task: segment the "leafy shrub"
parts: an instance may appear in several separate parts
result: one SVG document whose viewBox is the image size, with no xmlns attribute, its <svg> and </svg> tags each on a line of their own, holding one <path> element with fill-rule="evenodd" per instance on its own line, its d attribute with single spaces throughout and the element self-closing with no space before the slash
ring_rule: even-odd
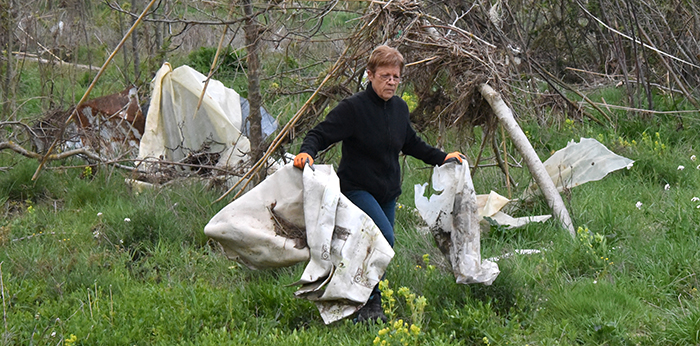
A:
<svg viewBox="0 0 700 346">
<path fill-rule="evenodd" d="M 220 53 L 218 59 L 218 70 L 216 71 L 217 75 L 231 78 L 247 69 L 246 58 L 246 54 L 244 49 L 233 50 L 229 47 L 225 47 Z M 200 47 L 199 49 L 191 52 L 188 56 L 188 65 L 200 72 L 204 74 L 208 74 L 215 56 L 217 48 L 215 47 Z"/>
</svg>

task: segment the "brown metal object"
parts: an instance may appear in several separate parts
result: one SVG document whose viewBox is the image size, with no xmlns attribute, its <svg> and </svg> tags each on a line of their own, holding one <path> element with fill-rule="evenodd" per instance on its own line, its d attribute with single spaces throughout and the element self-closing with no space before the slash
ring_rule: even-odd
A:
<svg viewBox="0 0 700 346">
<path fill-rule="evenodd" d="M 136 87 L 130 87 L 119 93 L 104 96 L 82 103 L 77 109 L 73 108 L 66 111 L 54 111 L 47 113 L 44 118 L 31 128 L 36 135 L 33 141 L 37 153 L 46 154 L 47 149 L 56 140 L 56 136 L 63 135 L 58 140 L 61 144 L 62 151 L 84 148 L 89 148 L 102 157 L 110 159 L 122 158 L 128 156 L 133 158 L 137 157 L 140 140 L 145 128 L 145 116 L 141 110 Z M 60 130 L 68 117 L 75 112 L 74 120 L 68 123 L 64 131 Z"/>
<path fill-rule="evenodd" d="M 136 87 L 131 87 L 119 93 L 100 97 L 86 102 L 78 107 L 76 121 L 83 146 L 87 146 L 107 157 L 116 158 L 127 154 L 132 157 L 137 157 L 139 144 L 145 125 L 145 117 L 140 108 Z"/>
</svg>

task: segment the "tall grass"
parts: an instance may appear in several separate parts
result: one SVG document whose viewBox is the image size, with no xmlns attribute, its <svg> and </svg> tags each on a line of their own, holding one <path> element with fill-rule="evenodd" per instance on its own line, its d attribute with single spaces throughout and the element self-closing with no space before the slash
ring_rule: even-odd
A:
<svg viewBox="0 0 700 346">
<path fill-rule="evenodd" d="M 653 121 L 616 113 L 616 127 L 603 127 L 584 121 L 559 121 L 548 127 L 529 119 L 520 120 L 543 160 L 571 140 L 584 136 L 598 139 L 615 152 L 635 160 L 635 166 L 563 193 L 578 232 L 573 239 L 554 220 L 513 230 L 494 227 L 482 235 L 482 257 L 500 256 L 501 273 L 493 285 L 456 285 L 445 258 L 438 251 L 413 206 L 413 185 L 429 181 L 431 172 L 421 163 L 409 158 L 404 163 L 403 191 L 396 214 L 397 254 L 385 275 L 391 289 L 424 297 L 428 305 L 419 314 L 408 300 L 396 299 L 395 319 L 420 324 L 420 332 L 409 337 L 412 345 L 697 345 L 699 332 L 700 209 L 700 170 L 692 155 L 700 156 L 697 115 L 685 118 L 681 129 L 675 116 L 654 116 Z M 12 168 L 0 173 L 0 213 L 0 257 L 6 317 L 2 326 L 2 345 L 221 345 L 297 345 L 320 344 L 361 345 L 397 341 L 387 337 L 398 330 L 384 325 L 356 325 L 348 320 L 325 326 L 312 303 L 293 298 L 294 287 L 287 286 L 300 276 L 303 266 L 255 272 L 225 258 L 217 245 L 203 235 L 203 226 L 225 203 L 211 204 L 222 193 L 195 181 L 137 194 L 124 184 L 125 173 L 110 168 L 45 170 L 36 181 L 30 181 L 37 163 L 2 152 L 0 165 Z M 499 168 L 489 167 L 477 170 L 473 180 L 479 193 L 491 191 L 508 194 Z M 520 216 L 550 213 L 543 199 L 529 202 L 514 202 L 509 211 Z M 513 188 L 515 199 L 531 179 L 525 169 L 510 169 L 519 185 Z M 478 144 L 448 141 L 447 148 L 466 151 L 473 160 Z M 540 254 L 505 256 L 517 249 L 539 249 Z"/>
</svg>

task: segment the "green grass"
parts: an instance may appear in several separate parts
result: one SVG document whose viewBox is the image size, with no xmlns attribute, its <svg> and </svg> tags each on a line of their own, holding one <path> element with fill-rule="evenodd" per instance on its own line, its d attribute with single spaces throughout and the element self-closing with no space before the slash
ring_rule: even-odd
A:
<svg viewBox="0 0 700 346">
<path fill-rule="evenodd" d="M 613 151 L 635 160 L 634 168 L 612 173 L 601 181 L 588 183 L 563 194 L 578 233 L 573 239 L 552 220 L 514 230 L 493 228 L 482 236 L 482 256 L 501 256 L 517 249 L 540 249 L 541 254 L 506 257 L 498 261 L 501 273 L 492 286 L 456 284 L 446 261 L 434 245 L 413 206 L 413 185 L 429 181 L 432 172 L 422 163 L 408 157 L 404 164 L 403 190 L 396 216 L 397 253 L 385 277 L 396 293 L 401 286 L 428 301 L 424 311 L 416 315 L 407 300 L 396 299 L 395 317 L 421 326 L 411 343 L 427 345 L 674 345 L 699 344 L 700 310 L 699 278 L 700 264 L 700 203 L 690 199 L 700 196 L 700 161 L 691 161 L 691 155 L 700 155 L 699 121 L 689 115 L 680 130 L 675 117 L 658 116 L 652 120 L 616 115 L 617 128 L 603 127 L 587 122 L 559 121 L 548 126 L 520 119 L 542 159 L 580 136 L 596 138 Z M 303 266 L 255 272 L 225 258 L 216 244 L 204 237 L 203 227 L 225 203 L 211 204 L 222 192 L 198 183 L 173 184 L 163 189 L 136 194 L 123 184 L 127 174 L 113 168 L 44 170 L 37 181 L 30 180 L 38 163 L 3 151 L 0 155 L 0 166 L 12 168 L 0 174 L 0 237 L 4 319 L 1 345 L 301 345 L 316 344 L 369 345 L 377 338 L 392 342 L 382 331 L 385 326 L 355 325 L 347 320 L 325 326 L 312 303 L 294 298 L 295 287 L 286 286 L 299 278 Z M 479 194 L 492 190 L 508 195 L 500 169 L 489 167 L 478 169 L 473 179 Z M 550 210 L 542 199 L 511 205 L 509 211 L 517 215 L 547 214 Z M 479 129 L 474 140 L 452 140 L 460 134 L 449 134 L 446 150 L 462 150 L 473 159 L 478 151 Z M 513 188 L 515 198 L 531 180 L 526 170 L 514 168 L 510 170 L 519 186 Z M 434 133 L 424 137 L 434 143 Z"/>
</svg>

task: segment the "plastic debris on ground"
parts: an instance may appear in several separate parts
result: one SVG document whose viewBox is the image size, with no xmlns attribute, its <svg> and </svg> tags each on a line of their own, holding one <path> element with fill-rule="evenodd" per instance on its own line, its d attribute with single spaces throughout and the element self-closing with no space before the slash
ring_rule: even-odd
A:
<svg viewBox="0 0 700 346">
<path fill-rule="evenodd" d="M 521 227 L 531 222 L 543 222 L 551 218 L 551 215 L 527 216 L 514 218 L 500 210 L 511 201 L 511 200 L 492 191 L 486 195 L 477 195 L 477 203 L 479 214 L 482 218 L 481 223 L 483 227 L 488 228 L 492 225 L 503 226 L 508 229 Z"/>
<path fill-rule="evenodd" d="M 313 171 L 307 166 L 303 172 L 290 164 L 284 166 L 248 192 L 225 207 L 211 219 L 204 229 L 205 234 L 219 242 L 230 259 L 236 260 L 254 269 L 259 269 L 289 266 L 300 262 L 309 261 L 299 281 L 293 284 L 303 285 L 294 295 L 314 301 L 325 323 L 331 323 L 351 315 L 364 305 L 374 287 L 380 280 L 395 252 L 369 217 L 340 193 L 338 178 L 331 165 L 316 165 Z"/>
<path fill-rule="evenodd" d="M 138 152 L 138 144 L 144 130 L 145 118 L 142 112 L 136 87 L 129 87 L 121 92 L 92 99 L 85 102 L 78 107 L 77 111 L 73 108 L 66 111 L 54 111 L 48 114 L 41 120 L 34 124 L 32 129 L 36 136 L 32 139 L 36 151 L 41 153 L 45 152 L 60 132 L 60 129 L 71 114 L 76 111 L 75 120 L 68 124 L 63 135 L 64 143 L 61 150 L 68 150 L 89 147 L 104 157 L 110 159 L 118 159 L 126 157 L 136 157 Z"/>
<path fill-rule="evenodd" d="M 432 195 L 428 198 L 424 196 L 427 184 L 415 185 L 415 204 L 420 214 L 427 224 L 436 241 L 441 252 L 448 257 L 457 283 L 463 284 L 476 283 L 481 283 L 489 285 L 494 281 L 500 272 L 496 263 L 481 259 L 480 238 L 480 228 L 479 224 L 482 218 L 479 214 L 476 195 L 470 173 L 469 166 L 465 164 L 448 163 L 434 168 L 432 180 L 433 189 L 442 193 Z"/>
<path fill-rule="evenodd" d="M 492 283 L 498 274 L 498 267 L 494 262 L 500 258 L 495 257 L 480 261 L 479 228 L 475 226 L 474 218 L 487 228 L 493 225 L 514 228 L 523 226 L 531 222 L 543 222 L 549 219 L 551 215 L 528 216 L 515 218 L 500 210 L 512 200 L 491 191 L 488 195 L 475 195 L 473 186 L 467 165 L 448 165 L 434 168 L 432 184 L 435 191 L 443 191 L 428 198 L 424 196 L 427 184 L 415 185 L 415 201 L 416 207 L 428 226 L 442 252 L 449 258 L 458 283 Z M 611 172 L 624 168 L 631 168 L 634 161 L 616 154 L 594 139 L 582 138 L 579 143 L 569 142 L 566 147 L 554 153 L 544 164 L 548 173 L 560 192 L 567 188 L 575 187 L 587 182 L 599 180 Z M 533 183 L 524 193 L 524 198 L 530 197 L 539 192 L 537 185 Z M 528 254 L 539 253 L 539 250 L 515 250 L 519 254 Z"/>
<path fill-rule="evenodd" d="M 250 143 L 243 131 L 245 120 L 242 113 L 242 101 L 238 93 L 214 79 L 210 79 L 200 107 L 196 109 L 207 77 L 185 64 L 173 70 L 169 63 L 164 63 L 157 73 L 151 84 L 152 92 L 150 105 L 146 119 L 143 137 L 140 143 L 138 158 L 163 159 L 174 161 L 179 161 L 194 153 L 208 153 L 216 155 L 216 166 L 234 167 L 243 161 L 250 150 Z M 275 120 L 263 109 L 263 136 L 272 133 L 277 127 Z"/>
<path fill-rule="evenodd" d="M 78 107 L 74 120 L 67 125 L 63 133 L 60 129 L 75 109 L 51 111 L 32 126 L 34 150 L 44 153 L 59 133 L 63 135 L 61 150 L 89 148 L 105 159 L 116 160 L 139 158 L 148 162 L 139 166 L 140 171 L 148 170 L 150 174 L 164 173 L 157 177 L 140 177 L 157 183 L 174 178 L 172 169 L 151 164 L 161 160 L 190 164 L 191 170 L 176 166 L 179 171 L 203 175 L 213 171 L 206 166 L 226 167 L 235 176 L 246 168 L 238 165 L 246 162 L 250 144 L 248 140 L 250 106 L 248 101 L 233 90 L 224 86 L 220 81 L 210 79 L 200 108 L 195 112 L 199 98 L 202 93 L 206 76 L 185 65 L 173 70 L 169 63 L 164 63 L 151 84 L 151 100 L 141 105 L 137 88 L 132 86 L 121 92 L 89 100 Z M 264 139 L 277 130 L 277 121 L 261 106 L 261 130 Z M 270 161 L 271 170 L 278 168 L 281 164 Z M 138 181 L 126 181 L 133 187 Z"/>
<path fill-rule="evenodd" d="M 624 168 L 631 169 L 634 161 L 616 154 L 611 151 L 602 144 L 596 140 L 591 138 L 581 138 L 578 144 L 572 139 L 565 148 L 559 150 L 543 163 L 549 175 L 560 192 L 567 188 L 575 187 L 587 182 L 600 180 L 611 172 Z M 523 198 L 527 198 L 541 192 L 535 183 L 526 189 Z"/>
<path fill-rule="evenodd" d="M 624 168 L 631 168 L 634 161 L 616 154 L 612 152 L 596 140 L 588 138 L 581 138 L 580 142 L 576 143 L 572 140 L 563 148 L 553 154 L 544 164 L 548 173 L 560 192 L 567 188 L 575 187 L 587 182 L 600 180 L 611 172 Z M 549 219 L 551 215 L 528 216 L 515 218 L 501 211 L 501 210 L 510 200 L 492 191 L 487 195 L 478 195 L 477 200 L 479 208 L 479 213 L 485 220 L 481 222 L 486 228 L 491 225 L 504 226 L 509 229 L 523 226 L 531 222 L 543 222 Z M 540 192 L 536 184 L 531 184 L 522 195 L 524 200 Z"/>
</svg>

